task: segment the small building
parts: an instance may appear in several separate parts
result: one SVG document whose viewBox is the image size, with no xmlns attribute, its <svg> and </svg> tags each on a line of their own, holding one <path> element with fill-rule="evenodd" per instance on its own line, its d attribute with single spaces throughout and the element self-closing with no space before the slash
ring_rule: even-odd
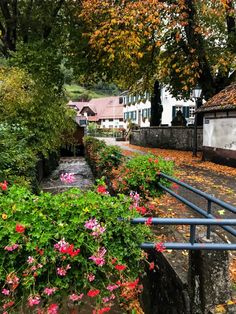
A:
<svg viewBox="0 0 236 314">
<path fill-rule="evenodd" d="M 197 112 L 202 112 L 204 115 L 203 128 L 203 158 L 206 160 L 210 160 L 217 163 L 228 165 L 236 167 L 236 83 L 233 83 L 214 96 L 209 100 L 203 104 L 203 106 L 198 109 Z"/>
<path fill-rule="evenodd" d="M 110 97 L 92 99 L 87 102 L 75 102 L 69 101 L 68 106 L 76 110 L 77 114 L 76 121 L 82 126 L 84 126 L 90 122 L 94 122 L 101 128 L 111 128 L 109 129 L 118 128 L 124 128 L 123 113 L 123 105 L 119 96 L 112 96 Z"/>
<path fill-rule="evenodd" d="M 124 108 L 123 110 L 125 126 L 127 126 L 128 120 L 142 127 L 150 127 L 151 107 L 151 103 L 150 101 L 151 97 L 150 93 L 145 92 L 143 95 L 132 95 L 128 93 L 122 93 Z M 174 98 L 167 89 L 163 87 L 161 90 L 161 100 L 163 108 L 161 125 L 170 126 L 173 119 L 176 115 L 178 111 L 181 111 L 186 120 L 188 125 L 194 125 L 194 120 L 195 102 L 192 100 L 183 100 Z"/>
</svg>

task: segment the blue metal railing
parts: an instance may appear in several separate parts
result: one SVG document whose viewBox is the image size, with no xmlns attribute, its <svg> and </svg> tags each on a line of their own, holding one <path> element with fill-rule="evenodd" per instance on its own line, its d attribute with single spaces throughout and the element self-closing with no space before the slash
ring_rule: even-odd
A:
<svg viewBox="0 0 236 314">
<path fill-rule="evenodd" d="M 190 228 L 190 239 L 189 243 L 174 243 L 168 242 L 163 244 L 166 249 L 185 250 L 236 250 L 236 244 L 228 243 L 210 243 L 211 231 L 211 226 L 215 225 L 220 227 L 235 237 L 236 237 L 236 229 L 231 226 L 236 226 L 236 219 L 222 219 L 215 217 L 212 213 L 212 202 L 231 212 L 235 214 L 236 212 L 236 207 L 222 201 L 185 183 L 171 177 L 163 173 L 162 172 L 159 176 L 164 179 L 177 184 L 191 191 L 207 200 L 207 211 L 199 207 L 183 197 L 179 195 L 172 190 L 164 186 L 159 182 L 158 185 L 159 187 L 185 204 L 196 212 L 207 218 L 152 218 L 152 225 L 188 225 Z M 206 242 L 202 243 L 197 243 L 196 230 L 196 226 L 199 225 L 207 226 L 206 238 Z M 148 218 L 136 218 L 131 220 L 131 224 L 145 224 L 148 220 Z M 142 249 L 151 249 L 155 248 L 156 244 L 154 243 L 142 243 L 141 246 Z"/>
</svg>

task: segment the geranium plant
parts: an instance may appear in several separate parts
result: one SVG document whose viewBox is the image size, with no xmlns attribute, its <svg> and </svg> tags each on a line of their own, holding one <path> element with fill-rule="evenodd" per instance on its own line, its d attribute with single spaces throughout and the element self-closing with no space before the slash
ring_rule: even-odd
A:
<svg viewBox="0 0 236 314">
<path fill-rule="evenodd" d="M 133 289 L 138 287 L 138 276 L 141 271 L 140 264 L 143 255 L 139 247 L 140 243 L 150 237 L 149 227 L 145 225 L 130 226 L 129 219 L 140 216 L 133 205 L 133 198 L 122 195 L 118 197 L 111 197 L 104 186 L 100 184 L 95 191 L 83 192 L 77 189 L 72 189 L 61 194 L 53 195 L 46 193 L 36 196 L 25 188 L 13 186 L 0 190 L 0 208 L 1 212 L 0 221 L 0 239 L 1 243 L 0 252 L 0 299 L 1 313 L 24 313 L 28 307 L 29 312 L 46 313 L 66 313 L 61 309 L 62 303 L 70 308 L 79 308 L 86 298 L 94 300 L 94 314 L 108 312 L 112 307 L 114 300 L 119 297 L 123 288 Z"/>
<path fill-rule="evenodd" d="M 160 172 L 170 175 L 172 175 L 174 170 L 174 165 L 173 161 L 158 157 L 154 155 L 149 154 L 147 155 L 142 155 L 136 156 L 121 165 L 117 171 L 117 175 L 113 182 L 114 189 L 118 192 L 128 194 L 130 190 L 138 192 L 140 196 L 144 198 L 152 196 L 157 196 L 163 193 L 158 186 L 158 182 L 160 182 L 165 186 L 170 186 L 170 183 L 166 180 L 162 179 L 161 180 L 159 176 Z"/>
</svg>

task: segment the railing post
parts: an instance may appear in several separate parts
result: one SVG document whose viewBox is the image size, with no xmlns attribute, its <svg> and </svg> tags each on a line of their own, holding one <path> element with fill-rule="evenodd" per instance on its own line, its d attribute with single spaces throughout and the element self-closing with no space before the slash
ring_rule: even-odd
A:
<svg viewBox="0 0 236 314">
<path fill-rule="evenodd" d="M 190 243 L 193 244 L 195 243 L 195 237 L 196 229 L 196 225 L 190 225 Z"/>
<path fill-rule="evenodd" d="M 230 298 L 230 284 L 228 268 L 229 268 L 229 258 L 228 251 L 215 251 L 201 250 L 195 251 L 191 250 L 189 253 L 189 267 L 188 276 L 189 290 L 192 307 L 192 313 L 205 314 L 209 312 L 215 305 L 226 303 Z M 212 241 L 220 243 L 222 240 L 212 232 Z M 205 237 L 198 239 L 198 242 L 205 243 L 209 242 L 208 238 Z"/>
<path fill-rule="evenodd" d="M 209 224 L 207 227 L 207 239 L 210 239 L 211 233 L 211 227 Z M 208 214 L 211 214 L 211 202 L 212 201 L 208 200 L 207 211 Z"/>
</svg>

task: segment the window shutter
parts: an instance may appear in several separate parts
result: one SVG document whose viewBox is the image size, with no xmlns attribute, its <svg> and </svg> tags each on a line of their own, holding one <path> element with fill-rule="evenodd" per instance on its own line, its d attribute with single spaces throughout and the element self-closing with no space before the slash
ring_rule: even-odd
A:
<svg viewBox="0 0 236 314">
<path fill-rule="evenodd" d="M 174 118 L 176 114 L 176 106 L 173 106 L 172 109 L 172 118 Z"/>
<path fill-rule="evenodd" d="M 189 108 L 187 105 L 186 110 L 186 118 L 189 118 L 189 112 L 190 114 Z"/>
<path fill-rule="evenodd" d="M 183 106 L 183 115 L 186 119 L 186 106 Z"/>
</svg>

